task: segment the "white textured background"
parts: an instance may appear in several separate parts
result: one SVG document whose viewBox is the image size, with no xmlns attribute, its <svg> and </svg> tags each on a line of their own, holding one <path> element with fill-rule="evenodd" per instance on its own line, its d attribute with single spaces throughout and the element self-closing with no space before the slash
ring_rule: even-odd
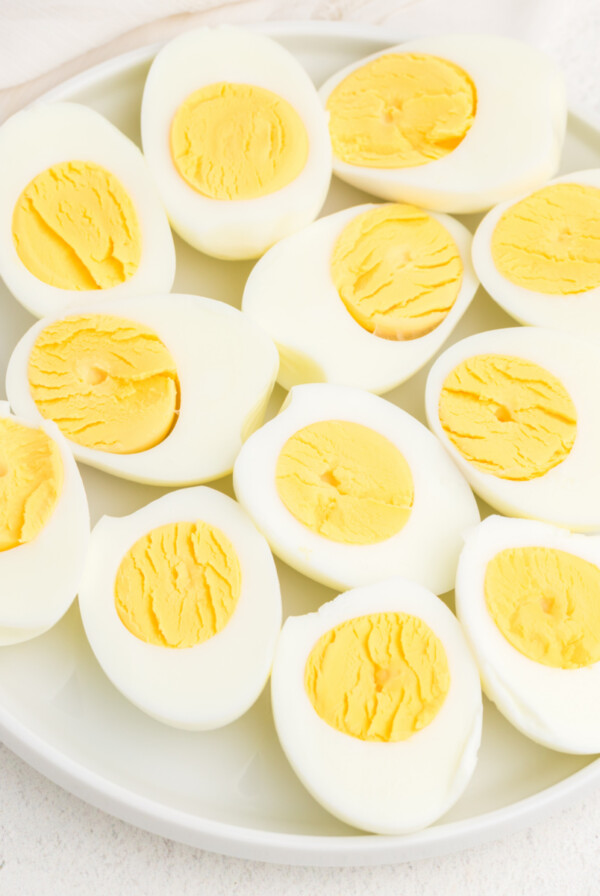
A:
<svg viewBox="0 0 600 896">
<path fill-rule="evenodd" d="M 50 783 L 0 744 L 0 896 L 45 896 L 51 894 L 174 896 L 189 894 L 235 894 L 335 896 L 430 896 L 497 896 L 554 896 L 597 896 L 600 892 L 600 790 L 594 790 L 572 808 L 557 813 L 531 829 L 490 844 L 450 856 L 402 865 L 348 869 L 293 868 L 226 858 L 177 844 L 131 827 L 96 810 Z M 550 52 L 561 63 L 566 75 L 571 103 L 586 108 L 600 126 L 600 0 L 311 0 L 189 0 L 61 0 L 0 0 L 0 120 L 30 99 L 69 76 L 115 54 L 176 34 L 190 24 L 316 18 L 393 24 L 395 32 L 412 35 L 447 31 L 494 32 L 526 39 Z"/>
</svg>

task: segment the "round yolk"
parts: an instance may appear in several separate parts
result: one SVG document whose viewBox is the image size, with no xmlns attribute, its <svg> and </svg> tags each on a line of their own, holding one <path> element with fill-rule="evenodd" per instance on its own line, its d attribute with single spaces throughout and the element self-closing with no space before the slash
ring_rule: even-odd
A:
<svg viewBox="0 0 600 896">
<path fill-rule="evenodd" d="M 54 420 L 67 438 L 87 448 L 121 454 L 143 451 L 161 442 L 175 425 L 179 398 L 179 387 L 175 363 L 169 351 L 154 331 L 134 321 L 106 315 L 88 315 L 65 318 L 49 325 L 38 336 L 29 357 L 28 376 L 31 395 L 43 417 Z"/>
<path fill-rule="evenodd" d="M 0 551 L 4 551 L 32 541 L 45 527 L 56 506 L 63 485 L 63 466 L 58 447 L 42 430 L 30 428 L 8 418 L 0 418 Z"/>
<path fill-rule="evenodd" d="M 313 648 L 306 663 L 304 677 L 305 688 L 314 709 L 325 722 L 342 733 L 367 741 L 395 742 L 404 740 L 427 726 L 438 713 L 449 691 L 450 677 L 446 653 L 441 641 L 422 619 L 404 613 L 374 613 L 346 621 L 322 635 Z"/>
<path fill-rule="evenodd" d="M 463 361 L 448 376 L 444 382 L 439 401 L 439 418 L 445 433 L 464 458 L 480 470 L 503 479 L 514 480 L 529 480 L 543 475 L 563 461 L 571 451 L 576 437 L 576 410 L 568 393 L 560 381 L 547 370 L 525 359 L 501 355 L 479 355 Z"/>
<path fill-rule="evenodd" d="M 51 167 L 32 180 L 21 194 L 14 209 L 12 223 L 13 240 L 19 257 L 28 270 L 38 279 L 54 287 L 69 290 L 91 290 L 111 288 L 124 282 L 134 275 L 139 265 L 142 252 L 142 238 L 136 210 L 124 187 L 112 173 L 91 162 L 69 161 Z"/>
<path fill-rule="evenodd" d="M 125 555 L 119 567 L 115 583 L 115 606 L 121 621 L 130 632 L 142 641 L 159 646 L 174 648 L 192 647 L 205 641 L 222 631 L 235 611 L 241 589 L 241 573 L 238 557 L 230 541 L 220 529 L 200 521 L 172 523 L 155 528 L 138 540 Z"/>
<path fill-rule="evenodd" d="M 327 102 L 330 118 L 329 128 L 335 156 L 345 163 L 364 167 L 389 169 L 419 166 L 444 157 L 459 145 L 471 127 L 476 111 L 476 91 L 471 79 L 461 68 L 446 60 L 434 56 L 408 53 L 382 55 L 353 71 L 333 90 Z"/>
<path fill-rule="evenodd" d="M 526 289 L 547 294 L 567 295 L 583 292 L 600 287 L 600 189 L 573 183 L 560 183 L 545 187 L 509 208 L 501 217 L 492 235 L 491 248 L 494 263 L 500 274 L 513 283 Z"/>
<path fill-rule="evenodd" d="M 463 268 L 456 244 L 446 229 L 434 218 L 414 206 L 401 204 L 388 204 L 357 216 L 345 227 L 334 248 L 331 263 L 332 278 L 342 301 L 351 315 L 362 327 L 380 337 L 397 340 L 415 339 L 435 329 L 444 319 L 454 304 L 461 287 Z"/>
<path fill-rule="evenodd" d="M 177 109 L 172 123 L 170 136 L 171 154 L 178 173 L 197 192 L 215 200 L 245 200 L 267 195 L 283 188 L 300 174 L 308 158 L 308 137 L 303 121 L 293 107 L 281 97 L 263 88 L 247 84 L 218 82 L 196 90 Z"/>
<path fill-rule="evenodd" d="M 352 422 L 331 420 L 312 424 L 296 432 L 284 445 L 276 463 L 276 488 L 283 503 L 296 519 L 316 533 L 334 541 L 350 544 L 372 544 L 388 539 L 402 529 L 410 515 L 414 497 L 413 481 L 409 466 L 401 453 L 389 440 L 373 430 Z"/>
<path fill-rule="evenodd" d="M 542 547 L 525 547 L 502 550 L 487 565 L 484 584 L 486 605 L 497 627 L 512 646 L 531 660 L 549 666 L 565 669 L 574 669 L 600 661 L 600 569 L 595 565 L 575 555 L 558 550 Z"/>
</svg>

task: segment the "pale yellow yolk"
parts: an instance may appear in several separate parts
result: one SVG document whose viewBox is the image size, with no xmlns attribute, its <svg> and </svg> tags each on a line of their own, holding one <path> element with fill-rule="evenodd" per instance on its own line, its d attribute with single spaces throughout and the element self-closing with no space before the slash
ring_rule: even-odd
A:
<svg viewBox="0 0 600 896">
<path fill-rule="evenodd" d="M 124 557 L 118 569 L 115 585 L 115 605 L 121 621 L 131 633 L 144 642 L 170 648 L 192 647 L 205 641 L 222 631 L 235 611 L 241 589 L 241 573 L 238 557 L 230 541 L 220 529 L 200 521 L 172 523 L 154 529 L 137 541 Z"/>
<path fill-rule="evenodd" d="M 8 550 L 31 541 L 43 530 L 54 510 L 62 489 L 63 479 L 63 466 L 58 447 L 42 430 L 30 428 L 8 418 L 0 418 L 0 551 Z"/>
<path fill-rule="evenodd" d="M 240 83 L 219 82 L 204 87 L 191 94 L 176 111 L 172 124 L 170 137 L 171 153 L 177 171 L 194 190 L 212 199 L 221 200 L 246 200 L 272 193 L 286 186 L 300 174 L 308 158 L 308 137 L 303 121 L 293 107 L 281 97 L 264 88 Z"/>
<path fill-rule="evenodd" d="M 359 215 L 345 227 L 334 248 L 331 264 L 332 279 L 342 300 L 352 316 L 362 327 L 380 337 L 397 340 L 418 338 L 436 328 L 446 316 L 455 302 L 461 287 L 463 268 L 456 244 L 446 229 L 434 218 L 414 206 L 401 204 L 388 204 Z"/>
<path fill-rule="evenodd" d="M 284 445 L 276 463 L 276 488 L 283 503 L 296 519 L 315 532 L 334 541 L 350 544 L 373 544 L 389 538 L 402 529 L 410 515 L 414 497 L 413 481 L 409 466 L 401 453 L 389 440 L 373 430 L 353 422 L 330 420 L 309 425 L 295 433 Z"/>
<path fill-rule="evenodd" d="M 488 563 L 485 575 L 484 588 L 487 607 L 498 628 L 511 645 L 528 658 L 548 666 L 571 669 L 589 665 L 600 661 L 600 568 L 577 556 L 559 550 L 542 547 L 526 547 L 503 550 Z"/>
<path fill-rule="evenodd" d="M 548 294 L 566 295 L 584 292 L 600 286 L 600 188 L 571 183 L 560 183 L 545 187 L 513 206 L 502 215 L 493 233 L 491 244 L 492 257 L 499 272 L 513 283 L 527 289 Z"/>
<path fill-rule="evenodd" d="M 330 133 L 335 156 L 349 164 L 373 168 L 401 168 L 419 166 L 443 157 L 454 150 L 462 141 L 471 127 L 476 111 L 476 91 L 471 79 L 463 70 L 449 61 L 433 56 L 417 54 L 385 54 L 353 71 L 332 92 L 327 102 L 330 118 Z"/>
<path fill-rule="evenodd" d="M 480 355 L 465 360 L 452 371 L 444 382 L 439 401 L 439 419 L 448 437 L 465 459 L 479 469 L 503 479 L 516 480 L 529 480 L 543 475 L 563 461 L 572 449 L 576 435 L 576 410 L 568 393 L 560 381 L 547 370 L 525 359 L 501 355 Z"/>
<path fill-rule="evenodd" d="M 167 348 L 154 331 L 134 321 L 106 315 L 72 316 L 51 324 L 41 331 L 29 356 L 28 375 L 31 394 L 41 415 L 56 422 L 66 437 L 80 445 L 102 451 L 124 454 L 146 450 L 161 442 L 175 425 L 179 398 L 179 387 L 175 363 Z"/>
<path fill-rule="evenodd" d="M 15 246 L 21 261 L 36 278 L 52 286 L 68 290 L 93 290 L 113 287 L 128 280 L 138 269 L 142 252 L 142 237 L 135 208 L 123 186 L 113 174 L 92 162 L 69 161 L 54 166 L 41 173 L 29 183 L 19 198 L 13 212 L 12 229 Z"/>
<path fill-rule="evenodd" d="M 345 734 L 367 741 L 397 742 L 408 738 L 428 725 L 438 713 L 449 691 L 450 677 L 446 653 L 440 640 L 422 619 L 403 613 L 374 613 L 349 620 L 326 632 L 315 644 L 306 662 L 304 679 L 306 691 L 316 712 L 327 724 Z"/>
</svg>

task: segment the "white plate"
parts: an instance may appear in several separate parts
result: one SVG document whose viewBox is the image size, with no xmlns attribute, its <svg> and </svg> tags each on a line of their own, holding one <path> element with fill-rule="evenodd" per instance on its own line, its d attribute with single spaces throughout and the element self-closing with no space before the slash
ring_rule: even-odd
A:
<svg viewBox="0 0 600 896">
<path fill-rule="evenodd" d="M 85 640 L 76 605 L 54 629 L 38 639 L 0 650 L 0 731 L 7 745 L 45 775 L 95 806 L 149 830 L 186 843 L 240 857 L 299 864 L 359 865 L 398 862 L 460 849 L 522 827 L 575 797 L 600 780 L 600 761 L 554 753 L 522 737 L 487 703 L 479 765 L 464 797 L 439 823 L 420 833 L 402 837 L 368 836 L 339 823 L 311 799 L 288 766 L 274 734 L 267 689 L 252 710 L 231 726 L 211 733 L 183 733 L 151 720 L 128 703 L 105 678 Z M 152 47 L 102 64 L 52 91 L 48 97 L 86 103 L 104 114 L 132 138 L 139 142 L 139 108 L 144 78 L 154 51 Z M 347 63 L 403 39 L 384 30 L 328 23 L 276 25 L 264 29 L 298 56 L 318 84 Z M 178 270 L 174 290 L 200 293 L 238 305 L 251 262 L 220 262 L 203 256 L 176 239 Z M 104 513 L 122 515 L 159 496 L 166 490 L 124 482 L 92 469 L 82 469 L 95 521 Z M 562 172 L 600 165 L 600 135 L 584 119 L 571 115 Z M 331 592 L 278 563 L 287 614 L 309 612 L 332 596 Z M 0 286 L 0 370 L 4 368 L 13 345 L 33 320 Z M 513 324 L 481 291 L 455 333 L 456 339 L 481 329 Z M 387 396 L 423 420 L 423 390 L 427 369 Z M 368 200 L 366 195 L 335 181 L 324 213 Z M 272 408 L 279 406 L 283 393 L 277 388 Z M 230 478 L 218 484 L 231 495 Z M 476 217 L 462 218 L 471 225 Z"/>
</svg>

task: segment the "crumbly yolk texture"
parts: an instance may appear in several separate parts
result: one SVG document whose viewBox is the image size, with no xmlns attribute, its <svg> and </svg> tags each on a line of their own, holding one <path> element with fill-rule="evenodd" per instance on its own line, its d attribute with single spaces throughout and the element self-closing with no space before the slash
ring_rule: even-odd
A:
<svg viewBox="0 0 600 896">
<path fill-rule="evenodd" d="M 484 587 L 486 605 L 497 627 L 512 646 L 531 660 L 549 666 L 565 669 L 574 669 L 600 661 L 600 568 L 578 556 L 558 550 L 544 547 L 523 547 L 504 550 L 495 555 L 486 568 Z"/>
<path fill-rule="evenodd" d="M 463 267 L 456 244 L 446 229 L 435 219 L 422 210 L 407 204 L 386 204 L 357 216 L 345 227 L 334 248 L 331 263 L 331 273 L 336 288 L 347 310 L 362 327 L 380 337 L 395 340 L 406 340 L 420 337 L 436 328 L 444 319 L 456 301 L 462 283 Z"/>
<path fill-rule="evenodd" d="M 296 110 L 284 99 L 271 91 L 250 84 L 218 82 L 196 90 L 177 109 L 171 126 L 170 143 L 173 162 L 181 177 L 196 191 L 214 200 L 242 200 L 258 198 L 283 188 L 297 177 L 305 166 L 308 156 L 308 136 L 303 122 Z"/>
<path fill-rule="evenodd" d="M 467 134 L 474 120 L 477 102 L 475 86 L 465 71 L 445 59 L 423 54 L 385 54 L 353 71 L 332 91 L 327 102 L 330 118 L 329 128 L 335 156 L 345 163 L 364 167 L 388 169 L 419 166 L 444 157 L 458 146 Z"/>
<path fill-rule="evenodd" d="M 400 451 L 386 438 L 370 428 L 348 421 L 329 420 L 312 424 L 300 430 L 287 440 L 281 451 L 276 464 L 276 487 L 281 500 L 294 517 L 314 532 L 334 541 L 349 544 L 372 544 L 388 539 L 402 529 L 410 515 L 414 499 L 414 487 L 410 468 Z"/>
<path fill-rule="evenodd" d="M 600 189 L 576 183 L 560 183 L 545 187 L 509 208 L 501 217 L 492 235 L 491 250 L 494 263 L 500 274 L 513 283 L 527 289 L 546 294 L 565 295 L 581 293 L 600 286 Z"/>
<path fill-rule="evenodd" d="M 241 572 L 238 557 L 230 541 L 221 530 L 207 523 L 199 521 L 172 523 L 155 528 L 137 541 L 124 557 L 119 567 L 115 583 L 115 606 L 120 619 L 127 629 L 140 640 L 155 645 L 172 648 L 192 647 L 205 641 L 222 631 L 234 613 L 241 592 Z"/>
<path fill-rule="evenodd" d="M 51 167 L 32 180 L 21 194 L 14 209 L 12 223 L 13 240 L 19 257 L 31 274 L 49 285 L 66 290 L 94 290 L 111 288 L 124 282 L 134 275 L 140 263 L 142 252 L 142 238 L 136 210 L 130 197 L 121 183 L 112 173 L 93 163 L 80 161 L 69 161 Z"/>
<path fill-rule="evenodd" d="M 565 387 L 553 374 L 536 364 L 522 358 L 502 355 L 478 355 L 461 362 L 445 379 L 439 401 L 439 419 L 447 436 L 465 459 L 484 472 L 509 480 L 529 480 L 542 476 L 563 461 L 569 454 L 576 438 L 577 418 L 575 407 Z"/>
<path fill-rule="evenodd" d="M 38 336 L 29 357 L 28 377 L 31 394 L 41 414 L 56 423 L 67 438 L 87 448 L 121 454 L 143 451 L 161 442 L 175 425 L 179 402 L 179 386 L 175 362 L 168 349 L 154 331 L 134 321 L 98 314 L 65 318 L 47 326 Z"/>
<path fill-rule="evenodd" d="M 438 713 L 449 691 L 450 677 L 446 652 L 440 639 L 421 618 L 402 613 L 374 613 L 346 621 L 322 635 L 313 648 L 306 663 L 304 677 L 305 689 L 316 712 L 327 724 L 344 734 L 366 741 L 395 742 L 405 740 L 428 725 Z"/>
<path fill-rule="evenodd" d="M 63 484 L 63 466 L 58 447 L 42 430 L 30 428 L 8 418 L 0 418 L 0 552 L 31 542 L 45 527 L 56 506 Z"/>
</svg>

